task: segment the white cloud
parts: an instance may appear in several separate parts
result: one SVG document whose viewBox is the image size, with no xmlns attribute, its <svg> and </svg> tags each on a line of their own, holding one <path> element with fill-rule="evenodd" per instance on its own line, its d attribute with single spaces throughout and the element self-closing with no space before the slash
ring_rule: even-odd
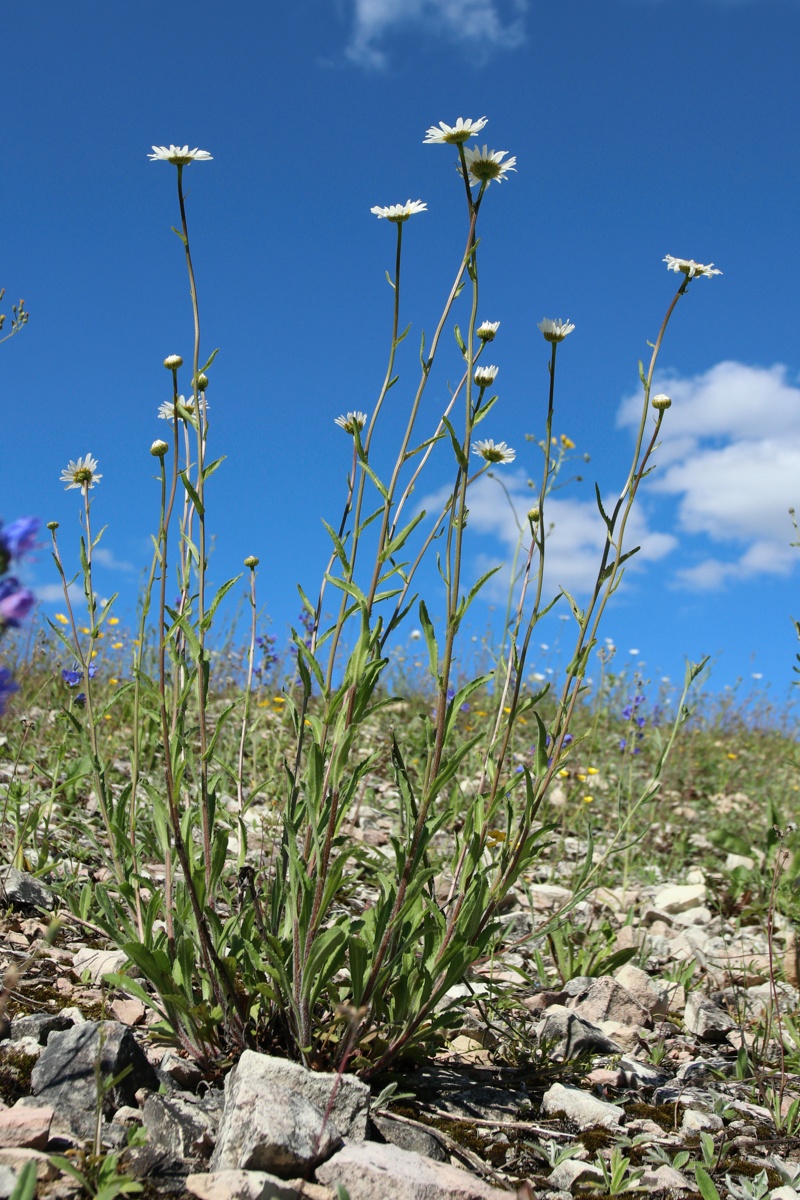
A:
<svg viewBox="0 0 800 1200">
<path fill-rule="evenodd" d="M 676 572 L 676 580 L 686 586 L 704 589 L 718 588 L 735 579 L 765 574 L 788 575 L 798 555 L 789 545 L 794 535 L 787 509 L 800 504 L 800 385 L 790 380 L 786 366 L 754 367 L 735 362 L 722 362 L 702 374 L 687 379 L 660 377 L 654 390 L 667 392 L 674 402 L 664 419 L 662 442 L 655 459 L 660 468 L 649 477 L 649 490 L 677 498 L 677 527 L 686 534 L 702 536 L 712 543 L 716 551 L 709 556 L 706 543 L 699 543 L 701 560 Z M 641 409 L 641 396 L 625 398 L 618 414 L 618 425 L 634 427 Z"/>
<path fill-rule="evenodd" d="M 104 547 L 96 547 L 93 553 L 93 557 L 94 561 L 109 570 L 113 570 L 127 573 L 131 573 L 135 572 L 137 568 L 132 564 L 126 561 L 117 559 L 112 551 Z"/>
<path fill-rule="evenodd" d="M 52 583 L 39 586 L 34 585 L 34 590 L 38 601 L 44 603 L 63 603 L 64 599 L 64 591 L 62 583 Z M 77 601 L 83 597 L 83 588 L 76 583 L 70 583 L 68 588 L 70 599 L 73 603 Z"/>
<path fill-rule="evenodd" d="M 526 513 L 535 498 L 521 473 L 504 473 L 501 477 L 511 496 L 516 517 L 503 491 L 493 479 L 483 476 L 471 489 L 468 499 L 467 551 L 472 553 L 470 568 L 476 577 L 502 562 L 504 568 L 487 586 L 486 597 L 496 601 L 507 597 L 511 566 L 519 537 L 518 520 L 527 528 Z M 605 527 L 593 500 L 549 497 L 545 507 L 545 521 L 549 532 L 546 542 L 545 592 L 550 599 L 563 587 L 577 596 L 585 595 L 595 583 L 605 538 Z M 629 564 L 633 571 L 642 563 L 660 560 L 676 546 L 677 540 L 673 535 L 652 531 L 640 506 L 632 512 L 627 528 L 624 549 L 642 548 Z M 444 490 L 427 498 L 420 504 L 430 513 L 441 508 L 450 492 Z M 525 536 L 517 567 L 524 564 L 531 537 Z M 495 546 L 491 553 L 485 551 L 485 538 L 493 539 Z M 614 502 L 613 496 L 603 500 L 607 512 Z M 474 537 L 481 534 L 480 544 Z"/>
<path fill-rule="evenodd" d="M 527 7 L 527 0 L 401 0 L 354 0 L 354 25 L 346 53 L 350 60 L 363 67 L 381 70 L 386 64 L 386 55 L 381 44 L 388 33 L 404 29 L 418 29 L 426 34 L 469 45 L 481 51 L 499 48 L 513 48 L 525 40 L 523 15 Z"/>
</svg>

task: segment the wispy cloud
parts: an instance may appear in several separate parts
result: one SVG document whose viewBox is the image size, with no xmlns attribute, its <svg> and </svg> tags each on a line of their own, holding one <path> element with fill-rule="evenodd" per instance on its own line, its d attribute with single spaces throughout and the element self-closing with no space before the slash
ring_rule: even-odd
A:
<svg viewBox="0 0 800 1200">
<path fill-rule="evenodd" d="M 64 592 L 62 583 L 51 583 L 38 586 L 34 585 L 35 594 L 38 600 L 43 603 L 63 603 L 64 599 Z M 70 600 L 74 602 L 78 601 L 83 595 L 82 588 L 76 583 L 69 583 L 69 590 Z"/>
<path fill-rule="evenodd" d="M 483 52 L 495 49 L 513 48 L 525 40 L 524 17 L 528 0 L 401 0 L 353 0 L 354 24 L 345 54 L 354 64 L 378 71 L 386 67 L 387 55 L 383 45 L 388 35 L 403 30 L 417 30 L 429 37 L 443 38 L 454 43 L 461 43 Z"/>
<path fill-rule="evenodd" d="M 126 573 L 134 573 L 137 569 L 134 565 L 126 561 L 117 559 L 113 551 L 104 547 L 97 547 L 94 551 L 93 557 L 95 561 L 106 569 Z"/>
<path fill-rule="evenodd" d="M 484 475 L 469 492 L 468 509 L 467 546 L 474 556 L 470 560 L 470 570 L 476 576 L 502 563 L 502 569 L 489 584 L 485 597 L 497 602 L 507 597 L 512 563 L 520 535 L 518 521 L 527 533 L 526 513 L 535 499 L 522 473 L 504 473 L 502 479 L 509 493 L 511 503 L 495 480 Z M 594 500 L 550 496 L 546 504 L 546 524 L 549 531 L 546 552 L 545 588 L 549 597 L 563 588 L 579 596 L 587 593 L 595 582 L 605 538 L 605 528 Z M 626 531 L 626 547 L 640 546 L 640 551 L 630 562 L 630 570 L 638 570 L 643 563 L 661 560 L 677 545 L 677 538 L 672 534 L 653 531 L 640 505 L 633 512 Z M 440 509 L 450 492 L 444 491 L 428 497 L 419 504 L 430 512 Z M 518 566 L 522 566 L 531 540 L 528 534 L 523 540 Z M 616 497 L 608 496 L 604 500 L 607 511 L 613 506 Z M 491 553 L 483 549 L 490 538 L 493 546 Z M 473 535 L 481 535 L 479 542 Z"/>
<path fill-rule="evenodd" d="M 657 455 L 659 468 L 648 480 L 650 491 L 677 498 L 677 523 L 686 551 L 694 557 L 676 573 L 675 582 L 697 589 L 717 589 L 738 578 L 789 574 L 797 561 L 798 552 L 789 546 L 794 535 L 787 509 L 800 504 L 800 386 L 790 378 L 786 366 L 753 367 L 737 362 L 724 362 L 692 378 L 661 377 L 656 389 L 670 394 L 674 402 L 664 421 L 662 443 Z M 623 400 L 618 417 L 619 426 L 634 426 L 640 410 L 640 398 L 634 395 Z M 686 535 L 702 539 L 693 545 Z"/>
</svg>

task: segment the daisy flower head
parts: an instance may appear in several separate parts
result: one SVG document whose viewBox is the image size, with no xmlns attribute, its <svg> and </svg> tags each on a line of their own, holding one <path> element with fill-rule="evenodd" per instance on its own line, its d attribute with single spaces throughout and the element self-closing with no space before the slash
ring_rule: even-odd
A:
<svg viewBox="0 0 800 1200">
<path fill-rule="evenodd" d="M 84 457 L 80 457 L 77 461 L 71 460 L 60 476 L 60 481 L 67 484 L 67 491 L 73 488 L 90 489 L 103 477 L 97 471 L 98 462 L 90 453 Z"/>
<path fill-rule="evenodd" d="M 427 204 L 418 200 L 413 202 L 409 199 L 406 203 L 387 206 L 373 206 L 370 211 L 379 218 L 385 218 L 394 223 L 401 223 L 407 220 L 410 216 L 427 210 Z"/>
<path fill-rule="evenodd" d="M 182 395 L 178 395 L 177 401 L 165 401 L 159 406 L 158 415 L 159 419 L 171 420 L 177 417 L 185 419 L 192 419 L 196 413 L 194 398 L 190 396 L 188 400 Z M 210 410 L 211 404 L 206 399 L 205 404 L 205 410 Z"/>
<path fill-rule="evenodd" d="M 491 439 L 475 441 L 472 446 L 473 453 L 490 463 L 509 463 L 514 461 L 516 456 L 514 450 L 507 446 L 505 441 L 496 443 Z"/>
<path fill-rule="evenodd" d="M 346 415 L 342 415 L 336 418 L 334 423 L 341 428 L 347 433 L 354 434 L 356 430 L 361 431 L 364 427 L 367 421 L 367 414 L 360 411 L 350 411 Z"/>
<path fill-rule="evenodd" d="M 712 264 L 705 265 L 690 259 L 689 260 L 666 255 L 662 261 L 666 263 L 669 270 L 685 274 L 690 280 L 699 274 L 710 278 L 723 273 Z"/>
<path fill-rule="evenodd" d="M 432 126 L 427 131 L 423 144 L 462 144 L 471 137 L 476 135 L 487 125 L 487 118 L 483 117 L 475 120 L 459 117 L 455 126 L 449 126 L 440 121 L 439 128 Z"/>
<path fill-rule="evenodd" d="M 476 335 L 481 341 L 488 342 L 493 340 L 499 328 L 500 322 L 493 322 L 485 321 L 476 329 Z"/>
<path fill-rule="evenodd" d="M 546 341 L 553 343 L 557 343 L 561 341 L 570 333 L 575 329 L 575 325 L 566 320 L 545 318 L 537 324 Z"/>
<path fill-rule="evenodd" d="M 498 373 L 499 369 L 496 365 L 480 365 L 476 367 L 473 378 L 476 385 L 482 388 L 488 387 L 492 385 Z"/>
<path fill-rule="evenodd" d="M 152 146 L 153 153 L 147 156 L 152 161 L 165 161 L 177 165 L 183 166 L 195 161 L 204 161 L 211 160 L 212 156 L 206 151 L 195 148 L 190 150 L 188 145 L 181 147 L 173 145 L 168 146 Z"/>
<path fill-rule="evenodd" d="M 487 184 L 495 180 L 501 182 L 509 171 L 516 171 L 516 157 L 510 157 L 506 163 L 502 161 L 509 151 L 489 150 L 486 144 L 482 149 L 478 147 L 465 149 L 464 153 L 467 169 L 470 179 L 470 183 Z M 459 165 L 459 173 L 462 173 Z"/>
</svg>

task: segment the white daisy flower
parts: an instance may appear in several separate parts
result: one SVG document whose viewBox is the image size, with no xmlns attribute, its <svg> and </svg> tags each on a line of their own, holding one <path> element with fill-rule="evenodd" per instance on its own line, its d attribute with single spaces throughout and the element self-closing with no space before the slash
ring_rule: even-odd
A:
<svg viewBox="0 0 800 1200">
<path fill-rule="evenodd" d="M 575 329 L 575 325 L 566 320 L 545 318 L 538 323 L 538 327 L 543 334 L 544 338 L 549 342 L 560 342 L 570 333 Z"/>
<path fill-rule="evenodd" d="M 476 329 L 476 334 L 479 339 L 486 342 L 492 341 L 496 335 L 500 322 L 493 322 L 485 321 Z"/>
<path fill-rule="evenodd" d="M 514 461 L 516 456 L 514 450 L 508 447 L 504 440 L 496 444 L 491 439 L 475 441 L 472 446 L 472 452 L 490 463 L 509 463 Z"/>
<path fill-rule="evenodd" d="M 427 210 L 427 204 L 418 200 L 413 202 L 409 199 L 406 203 L 382 207 L 374 206 L 369 210 L 379 218 L 386 218 L 395 223 L 402 223 L 412 215 Z"/>
<path fill-rule="evenodd" d="M 485 144 L 482 149 L 478 147 L 465 149 L 464 154 L 467 167 L 472 183 L 489 183 L 494 180 L 502 181 L 508 171 L 516 171 L 516 157 L 511 157 L 506 163 L 501 162 L 508 152 L 491 150 Z M 462 174 L 460 165 L 458 169 Z"/>
<path fill-rule="evenodd" d="M 499 369 L 496 365 L 480 365 L 476 367 L 473 378 L 476 385 L 483 388 L 488 387 L 492 385 L 498 373 Z"/>
<path fill-rule="evenodd" d="M 350 411 L 346 415 L 342 415 L 335 419 L 334 423 L 345 431 L 346 433 L 353 434 L 356 429 L 360 432 L 364 427 L 367 421 L 367 414 L 360 411 Z"/>
<path fill-rule="evenodd" d="M 153 145 L 153 153 L 147 156 L 152 161 L 166 161 L 176 165 L 186 165 L 194 161 L 205 161 L 213 159 L 209 152 L 195 148 L 190 150 L 188 145 L 181 147 L 170 145 L 169 147 Z"/>
<path fill-rule="evenodd" d="M 432 126 L 427 130 L 423 144 L 460 144 L 466 141 L 471 137 L 477 135 L 485 126 L 488 118 L 484 117 L 474 120 L 459 117 L 455 126 L 451 127 L 440 121 L 439 128 Z"/>
<path fill-rule="evenodd" d="M 176 402 L 171 400 L 163 403 L 159 406 L 158 415 L 159 419 L 171 420 L 177 417 L 182 417 L 186 419 L 182 409 L 192 417 L 195 415 L 195 403 L 192 396 L 187 400 L 183 395 L 179 395 Z M 206 410 L 210 409 L 210 403 L 206 400 L 205 405 Z"/>
<path fill-rule="evenodd" d="M 721 275 L 722 271 L 715 269 L 713 263 L 706 265 L 690 260 L 674 257 L 670 255 L 666 255 L 662 261 L 667 263 L 668 270 L 684 273 L 690 280 L 696 275 L 702 275 L 710 278 L 716 275 Z"/>
<path fill-rule="evenodd" d="M 96 473 L 98 462 L 90 453 L 84 457 L 80 457 L 77 461 L 71 460 L 60 476 L 60 481 L 67 484 L 67 490 L 74 488 L 91 489 L 103 476 Z"/>
</svg>

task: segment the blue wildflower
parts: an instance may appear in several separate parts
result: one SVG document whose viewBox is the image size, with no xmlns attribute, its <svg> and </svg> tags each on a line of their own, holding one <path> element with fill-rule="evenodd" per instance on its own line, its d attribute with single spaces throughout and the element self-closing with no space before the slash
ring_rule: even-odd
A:
<svg viewBox="0 0 800 1200">
<path fill-rule="evenodd" d="M 38 518 L 30 517 L 23 517 L 16 520 L 4 527 L 0 526 L 0 554 L 4 549 L 9 560 L 18 560 L 35 548 L 37 535 L 40 524 Z"/>
<path fill-rule="evenodd" d="M 84 676 L 83 669 L 76 662 L 71 670 L 63 669 L 61 673 L 63 681 L 71 688 L 75 687 L 83 681 Z M 94 664 L 90 664 L 88 670 L 89 678 L 94 678 L 97 669 Z M 82 696 L 78 696 L 75 700 L 80 700 Z M 85 695 L 83 699 L 85 702 Z"/>
</svg>

